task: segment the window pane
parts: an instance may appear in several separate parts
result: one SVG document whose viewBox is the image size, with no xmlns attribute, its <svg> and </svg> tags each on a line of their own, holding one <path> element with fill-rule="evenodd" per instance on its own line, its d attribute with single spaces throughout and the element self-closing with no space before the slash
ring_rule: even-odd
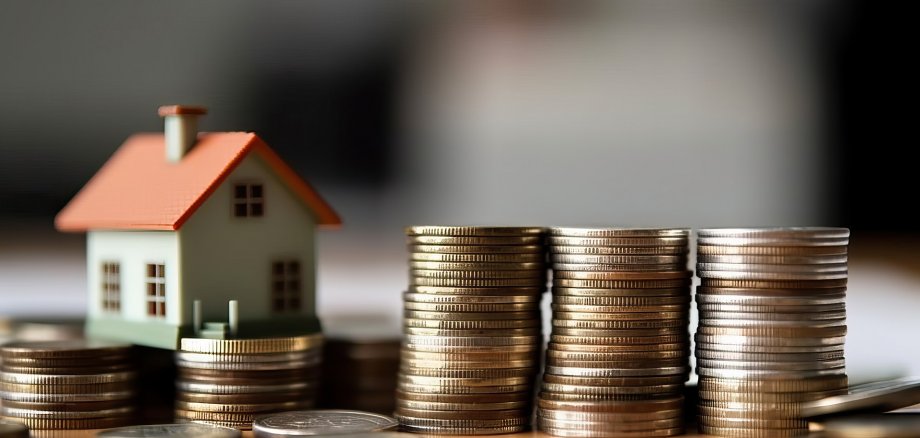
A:
<svg viewBox="0 0 920 438">
<path fill-rule="evenodd" d="M 287 263 L 287 269 L 290 275 L 291 274 L 299 274 L 300 269 L 300 265 L 299 262 L 294 261 Z"/>
<path fill-rule="evenodd" d="M 299 297 L 295 297 L 290 299 L 289 304 L 289 310 L 300 310 L 301 306 L 300 305 L 300 301 Z"/>
<path fill-rule="evenodd" d="M 147 311 L 148 315 L 155 316 L 156 314 L 156 303 L 152 301 L 149 301 L 147 307 Z"/>
<path fill-rule="evenodd" d="M 234 205 L 234 216 L 239 217 L 246 217 L 247 215 L 247 204 L 243 203 L 239 203 Z"/>
<path fill-rule="evenodd" d="M 165 265 L 161 265 L 163 264 L 159 265 L 155 265 L 157 266 L 158 275 L 156 275 L 160 278 L 165 278 Z"/>
<path fill-rule="evenodd" d="M 287 288 L 288 292 L 299 292 L 300 290 L 300 281 L 296 279 L 292 279 L 287 281 Z"/>
<path fill-rule="evenodd" d="M 254 184 L 250 186 L 250 197 L 255 198 L 261 198 L 263 195 L 263 186 L 260 184 Z"/>
<path fill-rule="evenodd" d="M 254 202 L 249 206 L 251 207 L 250 212 L 251 216 L 256 217 L 262 217 L 263 215 L 263 204 L 260 202 Z"/>
<path fill-rule="evenodd" d="M 156 286 L 157 285 L 151 282 L 146 283 L 147 295 L 149 297 L 155 297 L 157 293 Z"/>
<path fill-rule="evenodd" d="M 273 263 L 272 264 L 272 273 L 275 277 L 276 276 L 284 275 L 284 264 L 281 262 L 275 262 Z"/>
<path fill-rule="evenodd" d="M 148 264 L 146 265 L 147 269 L 147 277 L 155 277 L 156 275 L 156 266 L 153 264 Z"/>
<path fill-rule="evenodd" d="M 161 316 L 165 316 L 166 312 L 165 302 L 160 302 L 158 306 L 158 315 Z"/>
<path fill-rule="evenodd" d="M 234 186 L 234 197 L 238 199 L 245 199 L 247 195 L 246 194 L 247 186 L 242 184 L 239 184 Z"/>
</svg>

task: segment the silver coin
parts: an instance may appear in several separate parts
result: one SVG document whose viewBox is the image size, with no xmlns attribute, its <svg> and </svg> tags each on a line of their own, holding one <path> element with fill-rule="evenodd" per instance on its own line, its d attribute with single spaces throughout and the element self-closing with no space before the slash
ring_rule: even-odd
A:
<svg viewBox="0 0 920 438">
<path fill-rule="evenodd" d="M 241 437 L 241 432 L 236 429 L 225 427 L 211 425 L 192 423 L 183 423 L 179 424 L 163 424 L 131 426 L 104 430 L 97 433 L 96 436 L 102 438 L 125 438 L 148 437 L 185 437 L 208 438 L 237 438 Z"/>
<path fill-rule="evenodd" d="M 847 254 L 840 254 L 813 256 L 795 255 L 781 256 L 783 255 L 754 255 L 732 254 L 700 254 L 697 258 L 697 262 L 704 263 L 727 263 L 750 264 L 783 265 L 808 265 L 832 263 L 845 263 L 849 260 Z"/>
<path fill-rule="evenodd" d="M 749 246 L 762 247 L 781 247 L 786 246 L 797 247 L 826 246 L 845 246 L 849 244 L 849 238 L 814 238 L 792 237 L 699 237 L 697 241 L 698 245 L 723 246 L 736 246 L 745 247 Z"/>
<path fill-rule="evenodd" d="M 915 378 L 905 378 L 854 386 L 850 387 L 848 394 L 830 397 L 812 402 L 807 403 L 802 406 L 802 412 L 805 417 L 817 417 L 831 415 L 845 414 L 859 411 L 866 412 L 886 412 L 920 403 L 920 379 Z"/>
<path fill-rule="evenodd" d="M 29 438 L 29 429 L 25 426 L 21 424 L 17 423 L 0 420 L 0 438 Z"/>
<path fill-rule="evenodd" d="M 394 418 L 368 412 L 344 410 L 314 410 L 310 411 L 292 411 L 266 415 L 257 417 L 253 423 L 253 433 L 256 438 L 276 438 L 296 436 L 335 435 L 381 431 L 394 428 L 399 424 Z"/>
<path fill-rule="evenodd" d="M 702 237 L 767 237 L 780 238 L 784 237 L 799 238 L 847 238 L 851 235 L 849 229 L 837 227 L 774 227 L 772 228 L 713 228 L 696 230 L 697 236 Z"/>
<path fill-rule="evenodd" d="M 776 272 L 727 271 L 705 270 L 697 269 L 697 276 L 701 278 L 728 280 L 827 280 L 848 279 L 848 274 L 847 270 L 834 272 L 822 273 Z"/>
<path fill-rule="evenodd" d="M 702 292 L 698 289 L 694 299 L 700 304 L 707 304 L 730 305 L 728 304 L 751 306 L 770 306 L 779 308 L 783 306 L 801 306 L 799 307 L 844 304 L 846 300 L 846 293 L 812 296 L 781 296 L 710 294 Z"/>
<path fill-rule="evenodd" d="M 696 264 L 697 270 L 704 271 L 732 271 L 755 272 L 792 273 L 833 273 L 846 272 L 848 269 L 848 263 L 829 263 L 817 265 L 780 265 L 758 264 L 726 263 L 708 263 L 700 262 Z"/>
</svg>

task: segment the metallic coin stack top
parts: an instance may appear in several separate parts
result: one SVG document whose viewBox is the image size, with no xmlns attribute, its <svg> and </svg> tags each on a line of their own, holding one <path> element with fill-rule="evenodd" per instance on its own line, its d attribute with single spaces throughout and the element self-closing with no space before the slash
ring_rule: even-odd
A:
<svg viewBox="0 0 920 438">
<path fill-rule="evenodd" d="M 699 376 L 699 422 L 701 431 L 709 434 L 734 437 L 778 437 L 808 434 L 808 423 L 801 416 L 802 403 L 837 394 L 847 388 L 844 355 L 848 230 L 840 228 L 776 228 L 772 229 L 707 229 L 698 231 L 697 271 L 701 281 L 696 297 L 700 320 L 696 336 L 697 372 Z"/>
<path fill-rule="evenodd" d="M 246 430 L 251 429 L 253 420 L 261 414 L 313 407 L 316 398 L 322 353 L 322 334 L 258 339 L 234 339 L 226 340 L 195 338 L 181 339 L 180 351 L 176 352 L 177 380 L 176 420 L 203 423 Z"/>
<path fill-rule="evenodd" d="M 531 427 L 534 381 L 538 370 L 542 343 L 540 301 L 546 288 L 545 228 L 416 226 L 407 229 L 410 258 L 410 286 L 404 297 L 404 334 L 398 386 L 396 416 L 404 430 L 432 434 L 493 434 L 525 431 Z"/>
<path fill-rule="evenodd" d="M 5 344 L 0 350 L 3 364 L 0 370 L 0 396 L 3 400 L 2 413 L 5 420 L 23 424 L 34 430 L 92 429 L 130 425 L 136 410 L 136 376 L 130 345 L 126 344 L 79 340 L 68 341 L 16 342 Z"/>
<path fill-rule="evenodd" d="M 539 428 L 550 435 L 569 437 L 605 437 L 672 436 L 684 433 L 683 390 L 689 374 L 689 305 L 692 272 L 687 270 L 689 229 L 616 229 L 553 228 L 550 232 L 549 243 L 553 273 L 552 331 L 547 351 L 542 387 L 538 399 L 537 422 Z"/>
</svg>

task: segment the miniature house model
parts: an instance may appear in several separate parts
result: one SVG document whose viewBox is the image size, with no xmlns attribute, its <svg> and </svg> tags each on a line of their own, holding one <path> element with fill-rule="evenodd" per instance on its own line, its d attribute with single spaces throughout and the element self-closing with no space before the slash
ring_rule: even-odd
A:
<svg viewBox="0 0 920 438">
<path fill-rule="evenodd" d="M 315 313 L 315 227 L 341 224 L 336 212 L 255 134 L 242 132 L 197 133 L 196 120 L 206 111 L 201 107 L 161 106 L 159 113 L 165 120 L 165 133 L 140 133 L 129 138 L 55 219 L 59 231 L 87 232 L 88 303 L 87 336 L 120 340 L 153 347 L 176 349 L 181 337 L 263 337 L 310 333 L 320 330 Z"/>
</svg>

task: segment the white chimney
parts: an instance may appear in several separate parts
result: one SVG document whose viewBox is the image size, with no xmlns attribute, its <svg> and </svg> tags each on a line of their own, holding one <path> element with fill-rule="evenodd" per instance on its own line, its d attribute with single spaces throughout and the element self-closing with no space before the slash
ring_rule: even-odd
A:
<svg viewBox="0 0 920 438">
<path fill-rule="evenodd" d="M 177 105 L 171 105 L 167 106 L 161 106 L 158 110 L 158 114 L 165 119 L 164 133 L 165 139 L 165 150 L 167 162 L 179 163 L 187 151 L 194 145 L 197 140 L 197 122 L 198 116 L 206 114 L 207 111 L 205 107 Z"/>
</svg>

